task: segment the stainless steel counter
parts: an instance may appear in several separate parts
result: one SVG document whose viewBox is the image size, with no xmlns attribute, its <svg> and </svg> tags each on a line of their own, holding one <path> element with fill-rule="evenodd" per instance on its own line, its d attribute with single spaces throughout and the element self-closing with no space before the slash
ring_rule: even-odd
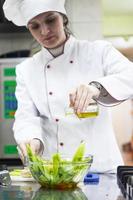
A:
<svg viewBox="0 0 133 200">
<path fill-rule="evenodd" d="M 0 187 L 0 200 L 124 200 L 116 182 L 116 175 L 107 174 L 105 175 L 100 175 L 100 180 L 98 184 L 92 184 L 86 185 L 80 184 L 80 188 L 73 191 L 66 191 L 50 190 L 46 190 L 39 187 L 41 186 L 35 183 L 21 182 L 13 182 L 11 186 L 9 187 Z"/>
</svg>

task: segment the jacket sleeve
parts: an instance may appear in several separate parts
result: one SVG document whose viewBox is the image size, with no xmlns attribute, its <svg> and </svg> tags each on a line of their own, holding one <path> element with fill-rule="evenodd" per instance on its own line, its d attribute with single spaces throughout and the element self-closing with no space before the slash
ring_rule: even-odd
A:
<svg viewBox="0 0 133 200">
<path fill-rule="evenodd" d="M 13 127 L 14 135 L 15 139 L 18 144 L 22 142 L 26 142 L 34 138 L 37 138 L 41 140 L 43 144 L 42 133 L 41 122 L 41 118 L 39 117 L 37 109 L 29 94 L 22 76 L 20 68 L 21 68 L 21 64 L 16 67 L 16 80 L 17 84 L 15 93 L 17 100 L 18 105 L 17 108 L 15 115 L 15 121 Z"/>
<path fill-rule="evenodd" d="M 125 57 L 109 43 L 107 43 L 107 45 L 105 47 L 102 58 L 102 64 L 105 76 L 97 79 L 98 80 L 93 80 L 100 83 L 103 87 L 102 91 L 97 101 L 103 105 L 106 106 L 111 106 L 116 105 L 127 99 L 133 98 L 133 63 L 130 61 Z M 102 95 L 102 94 L 106 93 L 107 91 L 107 95 Z"/>
</svg>

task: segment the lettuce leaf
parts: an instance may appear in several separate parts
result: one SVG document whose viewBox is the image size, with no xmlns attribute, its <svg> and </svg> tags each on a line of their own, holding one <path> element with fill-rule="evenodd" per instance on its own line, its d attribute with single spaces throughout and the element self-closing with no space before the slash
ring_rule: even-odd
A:
<svg viewBox="0 0 133 200">
<path fill-rule="evenodd" d="M 83 161 L 84 156 L 85 152 L 85 143 L 81 143 L 75 153 L 73 157 L 72 162 L 78 162 Z"/>
</svg>

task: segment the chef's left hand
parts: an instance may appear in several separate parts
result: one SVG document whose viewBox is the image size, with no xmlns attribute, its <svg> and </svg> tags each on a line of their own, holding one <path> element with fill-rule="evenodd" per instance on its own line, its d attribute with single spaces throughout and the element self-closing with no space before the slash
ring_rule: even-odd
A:
<svg viewBox="0 0 133 200">
<path fill-rule="evenodd" d="M 86 110 L 89 104 L 92 102 L 93 98 L 97 99 L 100 93 L 100 90 L 94 86 L 92 85 L 79 85 L 81 86 L 77 87 L 75 91 L 71 93 L 70 92 L 69 98 L 70 96 L 70 106 L 74 108 L 74 112 L 76 113 L 80 113 Z"/>
<path fill-rule="evenodd" d="M 27 158 L 27 154 L 26 145 L 29 144 L 30 146 L 30 147 L 35 154 L 40 155 L 43 153 L 44 148 L 42 143 L 41 140 L 40 140 L 36 138 L 35 138 L 31 140 L 24 143 L 24 142 L 18 144 L 17 149 L 20 157 L 23 163 L 24 163 L 25 159 L 26 156 Z"/>
</svg>

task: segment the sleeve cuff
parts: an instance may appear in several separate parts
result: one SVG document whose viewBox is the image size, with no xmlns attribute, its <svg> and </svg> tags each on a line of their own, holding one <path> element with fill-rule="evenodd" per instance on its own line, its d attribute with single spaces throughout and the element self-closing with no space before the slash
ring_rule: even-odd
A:
<svg viewBox="0 0 133 200">
<path fill-rule="evenodd" d="M 116 99 L 109 94 L 109 92 L 98 82 L 94 81 L 89 84 L 92 85 L 96 87 L 96 88 L 100 90 L 100 93 L 97 99 L 96 97 L 94 100 L 98 103 L 104 106 L 109 107 L 117 105 L 123 102 L 121 99 L 121 101 Z"/>
</svg>

